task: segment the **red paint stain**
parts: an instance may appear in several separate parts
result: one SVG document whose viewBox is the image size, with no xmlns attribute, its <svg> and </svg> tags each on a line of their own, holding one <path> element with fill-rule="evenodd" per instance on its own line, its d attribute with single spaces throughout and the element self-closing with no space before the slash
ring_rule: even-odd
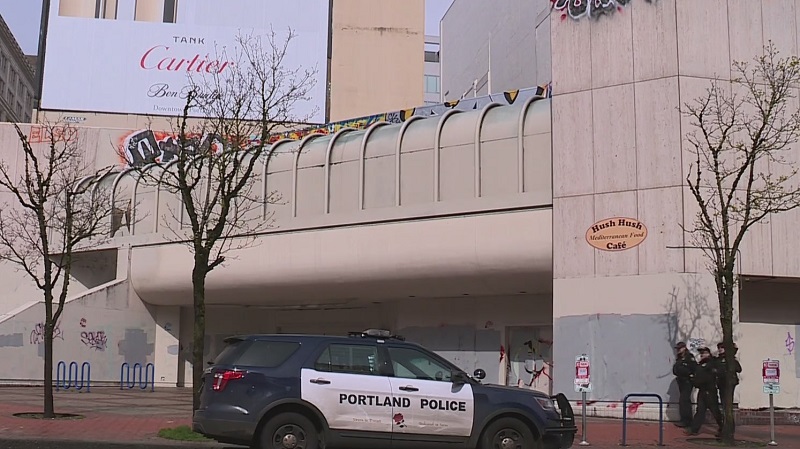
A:
<svg viewBox="0 0 800 449">
<path fill-rule="evenodd" d="M 644 403 L 640 402 L 634 402 L 629 405 L 628 404 L 627 410 L 629 414 L 635 414 L 638 410 L 638 408 Z"/>
<path fill-rule="evenodd" d="M 562 14 L 561 16 L 561 20 L 562 22 L 566 20 L 567 19 L 567 15 L 566 14 Z"/>
<path fill-rule="evenodd" d="M 589 406 L 594 404 L 598 402 L 595 400 L 589 400 L 591 401 L 586 401 L 586 405 Z M 577 405 L 580 406 L 584 405 L 583 404 L 583 402 L 581 401 L 577 401 Z"/>
<path fill-rule="evenodd" d="M 612 403 L 607 405 L 607 408 L 611 408 L 614 409 L 618 407 L 618 403 Z"/>
</svg>

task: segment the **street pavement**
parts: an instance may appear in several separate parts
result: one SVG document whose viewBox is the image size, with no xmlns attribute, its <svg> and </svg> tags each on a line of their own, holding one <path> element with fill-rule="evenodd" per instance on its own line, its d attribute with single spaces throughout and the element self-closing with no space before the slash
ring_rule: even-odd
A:
<svg viewBox="0 0 800 449">
<path fill-rule="evenodd" d="M 42 411 L 42 387 L 0 387 L 0 449 L 174 449 L 178 448 L 241 449 L 240 447 L 215 443 L 188 443 L 174 442 L 156 436 L 160 428 L 191 424 L 191 390 L 184 388 L 158 388 L 153 392 L 136 389 L 123 391 L 112 387 L 93 387 L 90 393 L 71 391 L 56 392 L 56 412 L 81 414 L 84 418 L 69 420 L 43 420 L 14 417 L 15 413 Z M 588 419 L 586 440 L 593 449 L 618 449 L 621 443 L 622 425 L 621 420 L 607 419 Z M 633 448 L 658 447 L 658 423 L 629 420 L 626 445 Z M 672 448 L 702 448 L 692 438 L 712 439 L 714 429 L 708 426 L 699 437 L 687 437 L 682 430 L 669 423 L 664 424 L 664 444 Z M 777 447 L 800 448 L 800 426 L 777 426 L 776 433 Z M 766 443 L 769 439 L 769 426 L 737 426 L 737 438 Z M 580 431 L 573 447 L 580 447 Z"/>
</svg>

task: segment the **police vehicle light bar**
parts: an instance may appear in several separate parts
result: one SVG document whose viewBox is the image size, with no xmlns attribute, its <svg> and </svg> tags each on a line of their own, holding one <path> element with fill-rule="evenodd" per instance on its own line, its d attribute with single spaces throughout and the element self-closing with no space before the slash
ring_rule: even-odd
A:
<svg viewBox="0 0 800 449">
<path fill-rule="evenodd" d="M 403 341 L 406 339 L 401 336 L 397 335 L 393 335 L 389 330 L 377 329 L 369 329 L 359 332 L 355 331 L 347 333 L 350 338 L 370 338 L 389 339 L 393 339 Z"/>
</svg>

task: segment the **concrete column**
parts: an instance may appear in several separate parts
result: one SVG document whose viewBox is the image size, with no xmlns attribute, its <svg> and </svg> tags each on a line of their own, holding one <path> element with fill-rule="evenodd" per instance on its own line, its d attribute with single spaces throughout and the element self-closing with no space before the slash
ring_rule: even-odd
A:
<svg viewBox="0 0 800 449">
<path fill-rule="evenodd" d="M 179 356 L 180 316 L 180 307 L 176 306 L 155 306 L 156 324 L 155 346 L 154 348 L 155 380 L 156 384 L 166 386 L 177 386 L 179 383 Z"/>
<path fill-rule="evenodd" d="M 94 18 L 95 16 L 96 0 L 60 0 L 58 16 L 71 17 Z"/>
</svg>

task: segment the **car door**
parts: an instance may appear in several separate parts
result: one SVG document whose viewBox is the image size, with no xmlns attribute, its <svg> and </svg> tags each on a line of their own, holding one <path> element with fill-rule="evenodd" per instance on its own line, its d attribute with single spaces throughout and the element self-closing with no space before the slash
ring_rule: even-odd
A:
<svg viewBox="0 0 800 449">
<path fill-rule="evenodd" d="M 454 368 L 441 359 L 429 353 L 413 347 L 387 345 L 387 350 L 393 373 L 390 382 L 395 408 L 393 418 L 393 447 L 403 447 L 401 443 L 410 441 L 453 442 L 470 436 L 474 418 L 474 401 L 472 388 L 469 383 L 454 384 L 450 379 Z"/>
<path fill-rule="evenodd" d="M 381 373 L 378 346 L 374 343 L 362 343 L 330 343 L 318 356 L 312 367 L 306 367 L 301 370 L 301 398 L 319 409 L 326 419 L 331 430 L 340 432 L 344 437 L 348 434 L 368 432 L 378 432 L 377 438 L 391 439 L 393 409 L 389 378 Z"/>
</svg>

